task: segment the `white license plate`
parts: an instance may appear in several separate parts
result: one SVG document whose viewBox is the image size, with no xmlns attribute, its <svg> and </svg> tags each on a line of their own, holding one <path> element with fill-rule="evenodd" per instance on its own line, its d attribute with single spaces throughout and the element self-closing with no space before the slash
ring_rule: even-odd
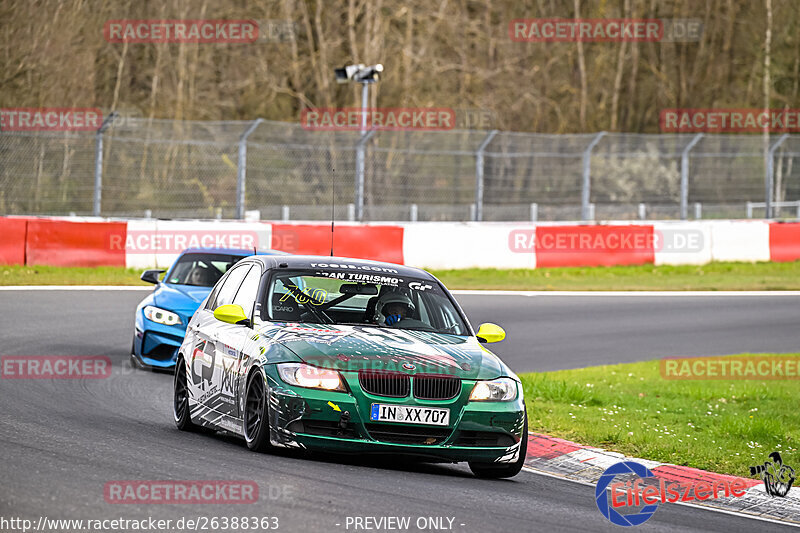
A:
<svg viewBox="0 0 800 533">
<path fill-rule="evenodd" d="M 439 408 L 385 404 L 371 404 L 370 420 L 376 421 L 399 422 L 413 424 L 421 424 L 445 426 L 449 424 L 449 409 L 443 408 Z"/>
</svg>

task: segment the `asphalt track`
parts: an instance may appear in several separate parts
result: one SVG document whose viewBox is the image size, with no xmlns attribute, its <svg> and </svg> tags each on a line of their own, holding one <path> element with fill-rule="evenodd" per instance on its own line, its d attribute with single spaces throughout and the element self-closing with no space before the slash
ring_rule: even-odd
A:
<svg viewBox="0 0 800 533">
<path fill-rule="evenodd" d="M 618 531 L 596 510 L 593 488 L 526 472 L 509 481 L 475 480 L 465 466 L 404 464 L 394 460 L 251 453 L 238 440 L 217 436 L 187 434 L 176 431 L 170 415 L 171 376 L 134 370 L 127 367 L 133 308 L 144 292 L 0 291 L 0 355 L 108 355 L 114 364 L 111 378 L 95 380 L 0 380 L 0 436 L 2 451 L 0 517 L 101 519 L 106 518 L 195 518 L 199 516 L 278 516 L 281 531 L 357 531 L 346 527 L 348 517 L 410 516 L 413 524 L 418 517 L 453 517 L 453 531 Z M 563 368 L 603 362 L 688 354 L 694 337 L 701 353 L 797 350 L 791 343 L 798 320 L 799 298 L 746 297 L 739 301 L 664 299 L 628 301 L 623 297 L 465 297 L 458 297 L 473 320 L 493 320 L 504 325 L 510 336 L 497 350 L 517 370 Z M 260 502 L 249 505 L 117 505 L 104 502 L 103 485 L 112 480 L 254 480 L 259 486 Z M 770 531 L 788 527 L 684 506 L 663 505 L 639 531 Z M 646 328 L 646 311 L 667 322 Z M 679 328 L 688 330 L 686 339 L 670 344 Z M 713 335 L 738 335 L 739 343 L 722 337 L 715 346 Z M 703 324 L 715 325 L 710 333 L 702 335 Z M 654 348 L 645 339 L 661 342 Z"/>
</svg>

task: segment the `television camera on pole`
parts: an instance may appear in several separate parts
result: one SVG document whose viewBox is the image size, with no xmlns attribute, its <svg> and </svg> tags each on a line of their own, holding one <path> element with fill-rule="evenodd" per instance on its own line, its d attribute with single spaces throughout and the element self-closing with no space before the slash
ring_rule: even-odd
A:
<svg viewBox="0 0 800 533">
<path fill-rule="evenodd" d="M 361 126 L 360 130 L 361 140 L 358 145 L 356 153 L 356 181 L 355 204 L 355 219 L 359 222 L 363 220 L 364 190 L 364 145 L 366 140 L 367 126 L 367 117 L 368 89 L 369 85 L 378 82 L 383 71 L 383 65 L 379 64 L 368 66 L 357 64 L 334 69 L 337 83 L 344 83 L 353 82 L 362 84 Z"/>
</svg>

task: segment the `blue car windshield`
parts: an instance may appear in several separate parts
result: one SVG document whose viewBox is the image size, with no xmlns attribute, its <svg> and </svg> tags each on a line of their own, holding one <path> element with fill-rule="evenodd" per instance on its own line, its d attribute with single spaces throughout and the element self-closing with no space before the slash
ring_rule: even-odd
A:
<svg viewBox="0 0 800 533">
<path fill-rule="evenodd" d="M 172 268 L 165 279 L 165 283 L 208 287 L 213 287 L 228 269 L 245 256 L 211 253 L 188 253 L 181 256 Z"/>
</svg>

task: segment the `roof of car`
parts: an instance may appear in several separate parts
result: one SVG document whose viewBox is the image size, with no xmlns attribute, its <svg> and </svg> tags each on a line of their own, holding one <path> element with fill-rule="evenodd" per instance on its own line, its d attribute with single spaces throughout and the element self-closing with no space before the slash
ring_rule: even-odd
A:
<svg viewBox="0 0 800 533">
<path fill-rule="evenodd" d="M 279 257 L 257 257 L 253 259 L 260 261 L 268 268 L 311 269 L 337 270 L 355 272 L 372 272 L 376 274 L 395 274 L 432 280 L 436 280 L 431 274 L 421 269 L 392 263 L 361 259 L 326 256 L 300 255 L 287 255 Z"/>
<path fill-rule="evenodd" d="M 182 254 L 193 253 L 213 253 L 246 256 L 252 256 L 254 251 L 251 249 L 229 248 L 207 247 L 203 247 L 199 248 L 189 248 L 183 251 Z M 286 253 L 278 250 L 270 250 L 272 249 L 265 250 L 257 250 L 257 255 L 287 255 Z"/>
</svg>

